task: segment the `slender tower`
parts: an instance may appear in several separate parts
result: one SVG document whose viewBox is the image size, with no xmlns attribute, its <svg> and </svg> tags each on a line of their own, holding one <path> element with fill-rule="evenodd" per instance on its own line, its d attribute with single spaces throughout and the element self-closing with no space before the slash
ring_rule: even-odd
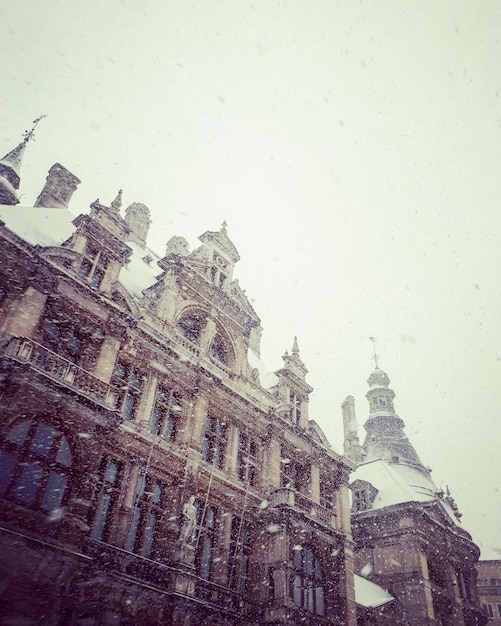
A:
<svg viewBox="0 0 501 626">
<path fill-rule="evenodd" d="M 20 182 L 20 170 L 26 145 L 33 138 L 36 127 L 41 119 L 46 116 L 42 115 L 34 121 L 32 129 L 23 133 L 24 137 L 23 141 L 3 157 L 0 161 L 0 205 L 15 205 L 19 203 L 18 193 Z"/>
</svg>

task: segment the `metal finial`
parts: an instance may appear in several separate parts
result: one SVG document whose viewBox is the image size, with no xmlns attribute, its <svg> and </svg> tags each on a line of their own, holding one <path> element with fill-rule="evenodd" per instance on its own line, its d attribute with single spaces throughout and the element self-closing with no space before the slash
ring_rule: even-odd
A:
<svg viewBox="0 0 501 626">
<path fill-rule="evenodd" d="M 221 225 L 221 227 L 220 232 L 226 234 L 227 232 L 227 223 L 225 219 Z"/>
<path fill-rule="evenodd" d="M 376 340 L 374 336 L 372 336 L 368 338 L 373 344 L 374 354 L 372 358 L 374 359 L 376 369 L 378 369 L 378 356 L 376 352 Z"/>
<path fill-rule="evenodd" d="M 34 132 L 38 124 L 45 116 L 47 115 L 43 114 L 33 121 L 33 125 L 32 129 L 28 131 L 24 131 L 23 135 L 24 139 L 24 143 L 28 143 L 30 140 L 34 139 Z"/>
</svg>

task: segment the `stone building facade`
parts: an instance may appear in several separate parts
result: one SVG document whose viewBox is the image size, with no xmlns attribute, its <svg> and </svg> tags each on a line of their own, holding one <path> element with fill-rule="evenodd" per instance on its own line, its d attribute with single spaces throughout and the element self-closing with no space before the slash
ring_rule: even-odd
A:
<svg viewBox="0 0 501 626">
<path fill-rule="evenodd" d="M 147 206 L 136 203 L 121 213 L 121 192 L 109 206 L 95 200 L 87 213 L 76 216 L 67 209 L 78 179 L 61 165 L 53 166 L 35 208 L 16 206 L 24 142 L 0 161 L 0 184 L 4 206 L 0 206 L 0 548 L 1 554 L 0 623 L 58 626 L 196 624 L 219 625 L 301 624 L 354 626 L 356 622 L 353 543 L 351 536 L 348 479 L 354 464 L 334 452 L 308 412 L 309 387 L 296 340 L 278 372 L 266 373 L 260 360 L 261 322 L 233 274 L 239 255 L 225 228 L 201 234 L 199 247 L 191 251 L 182 237 L 172 237 L 161 259 L 146 246 L 150 217 Z"/>
<path fill-rule="evenodd" d="M 477 589 L 480 602 L 488 618 L 490 626 L 501 626 L 501 560 L 481 560 L 476 564 L 477 576 Z"/>
<path fill-rule="evenodd" d="M 478 599 L 475 566 L 479 557 L 479 550 L 468 533 L 461 526 L 458 508 L 449 492 L 438 489 L 431 476 L 431 470 L 424 466 L 404 430 L 404 422 L 395 411 L 394 402 L 395 392 L 389 387 L 390 378 L 377 366 L 368 379 L 369 416 L 364 425 L 366 436 L 362 446 L 358 438 L 353 397 L 349 396 L 342 405 L 345 430 L 345 452 L 358 466 L 349 479 L 352 492 L 352 532 L 355 543 L 356 571 L 385 589 L 396 601 L 399 607 L 399 623 L 415 626 L 434 624 L 446 626 L 476 626 L 486 621 Z M 385 618 L 386 607 L 382 604 L 371 623 L 378 624 Z"/>
</svg>

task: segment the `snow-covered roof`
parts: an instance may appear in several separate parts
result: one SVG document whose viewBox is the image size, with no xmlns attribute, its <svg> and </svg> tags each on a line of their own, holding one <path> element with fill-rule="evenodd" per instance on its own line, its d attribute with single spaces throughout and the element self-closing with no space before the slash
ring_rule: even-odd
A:
<svg viewBox="0 0 501 626">
<path fill-rule="evenodd" d="M 357 604 L 366 608 L 373 608 L 381 606 L 395 599 L 386 590 L 374 583 L 360 576 L 355 574 L 354 578 L 355 586 L 355 599 Z"/>
<path fill-rule="evenodd" d="M 377 460 L 359 466 L 350 476 L 350 485 L 357 480 L 366 481 L 378 490 L 372 505 L 371 510 L 380 509 L 393 505 L 408 502 L 423 502 L 435 500 L 440 502 L 451 519 L 455 524 L 460 525 L 452 509 L 447 502 L 437 496 L 439 490 L 429 475 L 414 467 L 401 463 L 390 463 L 384 460 Z"/>
<path fill-rule="evenodd" d="M 137 299 L 141 298 L 143 291 L 155 283 L 157 277 L 161 274 L 162 270 L 157 264 L 160 257 L 148 248 L 144 248 L 133 242 L 127 242 L 127 244 L 133 251 L 130 259 L 126 266 L 121 270 L 119 280 L 130 293 Z M 144 258 L 149 258 L 150 262 L 145 261 Z"/>
<path fill-rule="evenodd" d="M 260 382 L 263 388 L 268 390 L 276 386 L 278 382 L 278 377 L 274 373 L 269 371 L 267 367 L 255 353 L 252 349 L 248 349 L 248 360 L 251 368 L 258 370 Z"/>
<path fill-rule="evenodd" d="M 56 208 L 9 206 L 0 206 L 0 218 L 9 229 L 32 245 L 51 246 L 56 246 L 60 245 L 71 236 L 75 228 L 72 223 L 76 216 L 66 209 Z"/>
</svg>

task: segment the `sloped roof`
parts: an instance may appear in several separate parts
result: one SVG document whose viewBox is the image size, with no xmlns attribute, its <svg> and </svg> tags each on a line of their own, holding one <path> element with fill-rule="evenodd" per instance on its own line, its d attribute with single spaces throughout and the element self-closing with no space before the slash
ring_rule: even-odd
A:
<svg viewBox="0 0 501 626">
<path fill-rule="evenodd" d="M 437 496 L 438 489 L 431 477 L 422 471 L 412 466 L 400 463 L 392 463 L 382 460 L 377 460 L 359 466 L 350 476 L 350 485 L 357 480 L 366 481 L 375 487 L 378 491 L 372 504 L 371 510 L 375 510 L 398 504 L 409 502 L 426 502 L 435 500 L 441 504 L 448 515 L 455 524 L 460 526 L 459 522 L 449 504 Z"/>
<path fill-rule="evenodd" d="M 74 230 L 72 222 L 76 216 L 65 209 L 59 208 L 25 207 L 19 206 L 0 206 L 0 218 L 9 229 L 32 245 L 51 246 L 58 246 L 70 237 Z"/>
<path fill-rule="evenodd" d="M 354 575 L 355 588 L 355 599 L 357 604 L 366 608 L 376 608 L 392 601 L 395 599 L 388 592 L 378 585 L 356 574 Z"/>
</svg>

